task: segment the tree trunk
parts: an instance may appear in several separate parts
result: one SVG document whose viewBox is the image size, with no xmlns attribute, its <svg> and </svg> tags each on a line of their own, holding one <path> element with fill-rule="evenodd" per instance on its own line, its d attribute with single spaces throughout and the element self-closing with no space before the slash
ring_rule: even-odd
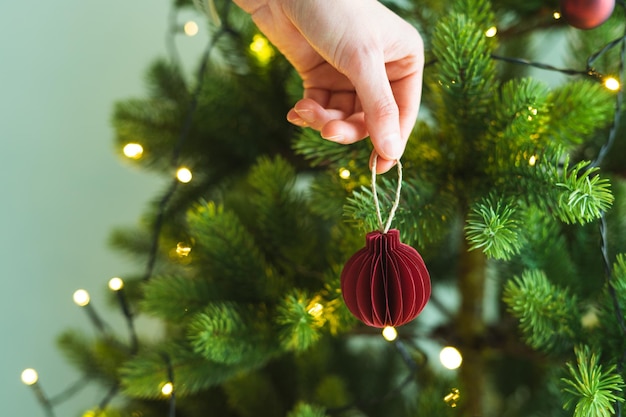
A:
<svg viewBox="0 0 626 417">
<path fill-rule="evenodd" d="M 459 287 L 461 298 L 461 304 L 457 319 L 458 331 L 460 342 L 459 348 L 463 357 L 463 362 L 460 371 L 460 377 L 462 389 L 460 393 L 461 399 L 460 405 L 462 413 L 460 415 L 471 417 L 485 416 L 484 404 L 486 384 L 486 375 L 483 340 L 484 340 L 485 328 L 483 310 L 486 269 L 486 258 L 483 252 L 479 250 L 469 251 L 466 241 L 462 239 L 459 268 Z"/>
</svg>

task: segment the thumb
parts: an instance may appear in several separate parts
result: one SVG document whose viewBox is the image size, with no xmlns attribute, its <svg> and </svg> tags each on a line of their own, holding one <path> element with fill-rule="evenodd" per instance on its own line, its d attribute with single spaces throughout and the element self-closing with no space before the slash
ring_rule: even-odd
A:
<svg viewBox="0 0 626 417">
<path fill-rule="evenodd" d="M 365 123 L 375 150 L 383 159 L 390 160 L 400 159 L 406 145 L 406 141 L 401 134 L 399 109 L 394 96 L 386 71 L 383 58 L 375 59 L 368 62 L 362 60 L 361 67 L 352 80 L 365 115 Z"/>
</svg>

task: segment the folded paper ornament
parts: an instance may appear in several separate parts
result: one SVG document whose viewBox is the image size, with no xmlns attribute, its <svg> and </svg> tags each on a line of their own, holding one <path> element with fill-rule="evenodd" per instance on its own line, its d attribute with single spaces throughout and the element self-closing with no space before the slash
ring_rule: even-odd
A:
<svg viewBox="0 0 626 417">
<path fill-rule="evenodd" d="M 392 229 L 386 233 L 375 231 L 367 234 L 365 247 L 358 251 L 348 260 L 341 274 L 341 288 L 346 307 L 360 320 L 372 327 L 400 326 L 414 319 L 424 308 L 431 294 L 431 286 L 429 274 L 421 256 L 414 248 L 401 242 L 398 229 Z"/>
<path fill-rule="evenodd" d="M 423 310 L 431 294 L 431 285 L 429 273 L 421 256 L 414 248 L 401 242 L 399 231 L 390 227 L 400 200 L 402 180 L 402 164 L 397 160 L 398 182 L 395 199 L 390 211 L 386 224 L 383 224 L 376 186 L 376 166 L 377 158 L 375 154 L 372 163 L 372 191 L 380 230 L 367 233 L 365 247 L 355 253 L 345 265 L 341 275 L 341 290 L 346 305 L 352 314 L 369 326 L 381 328 L 389 326 L 400 326 L 412 320 Z"/>
</svg>

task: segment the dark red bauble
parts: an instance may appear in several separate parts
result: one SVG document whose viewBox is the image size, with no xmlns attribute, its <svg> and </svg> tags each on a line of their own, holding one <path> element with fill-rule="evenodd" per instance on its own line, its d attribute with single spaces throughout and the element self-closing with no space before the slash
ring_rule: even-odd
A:
<svg viewBox="0 0 626 417">
<path fill-rule="evenodd" d="M 560 7 L 562 15 L 571 26 L 581 29 L 592 29 L 599 26 L 607 20 L 612 14 L 615 4 L 615 0 L 560 0 Z"/>
<path fill-rule="evenodd" d="M 431 286 L 429 274 L 422 258 L 415 249 L 400 242 L 399 230 L 393 229 L 385 233 L 378 231 L 368 233 L 366 237 L 366 246 L 354 254 L 345 265 L 341 275 L 341 287 L 344 300 L 349 310 L 360 320 L 372 327 L 400 326 L 414 319 L 424 308 L 431 294 Z"/>
</svg>

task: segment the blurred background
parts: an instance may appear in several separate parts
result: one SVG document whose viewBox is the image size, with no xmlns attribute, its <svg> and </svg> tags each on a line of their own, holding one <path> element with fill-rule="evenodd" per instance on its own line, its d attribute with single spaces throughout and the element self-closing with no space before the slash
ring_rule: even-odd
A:
<svg viewBox="0 0 626 417">
<path fill-rule="evenodd" d="M 58 0 L 53 2 L 0 2 L 0 176 L 2 183 L 0 210 L 0 318 L 2 341 L 0 345 L 0 415 L 36 417 L 44 415 L 33 394 L 20 380 L 22 369 L 32 367 L 38 371 L 41 385 L 50 397 L 62 391 L 79 377 L 64 361 L 54 341 L 62 330 L 75 327 L 91 334 L 94 330 L 85 313 L 72 302 L 72 294 L 79 287 L 90 292 L 94 308 L 106 320 L 123 325 L 119 312 L 105 303 L 108 279 L 131 270 L 131 261 L 110 250 L 106 241 L 113 227 L 136 224 L 142 211 L 162 187 L 160 178 L 132 168 L 113 146 L 110 118 L 114 101 L 145 95 L 144 74 L 152 59 L 166 55 L 165 36 L 168 31 L 169 1 L 146 0 L 94 2 Z M 75 416 L 101 399 L 103 392 L 92 388 L 55 410 L 58 416 Z M 184 61 L 194 62 L 206 39 L 201 33 L 194 38 L 175 36 Z"/>
</svg>

